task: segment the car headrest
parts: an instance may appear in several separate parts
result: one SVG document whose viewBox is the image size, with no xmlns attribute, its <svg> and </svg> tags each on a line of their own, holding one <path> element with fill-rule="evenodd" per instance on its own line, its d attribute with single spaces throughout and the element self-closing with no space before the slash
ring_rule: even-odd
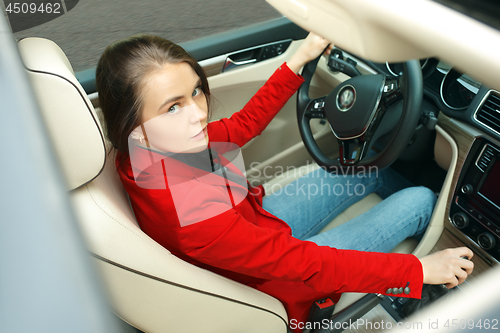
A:
<svg viewBox="0 0 500 333">
<path fill-rule="evenodd" d="M 104 166 L 106 155 L 106 148 L 103 132 L 97 116 L 92 104 L 83 88 L 76 79 L 71 65 L 63 51 L 52 41 L 41 38 L 26 38 L 19 41 L 19 50 L 34 89 L 38 104 L 52 140 L 70 190 L 77 188 L 89 182 L 99 175 Z"/>
</svg>

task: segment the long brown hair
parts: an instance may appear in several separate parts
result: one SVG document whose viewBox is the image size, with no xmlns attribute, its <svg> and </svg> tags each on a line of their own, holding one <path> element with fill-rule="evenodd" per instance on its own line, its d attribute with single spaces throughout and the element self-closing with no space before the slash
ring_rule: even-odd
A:
<svg viewBox="0 0 500 333">
<path fill-rule="evenodd" d="M 124 153 L 128 153 L 128 136 L 140 123 L 143 102 L 141 92 L 147 76 L 155 70 L 162 69 L 163 65 L 168 64 L 184 62 L 189 64 L 200 78 L 201 82 L 201 89 L 206 97 L 210 115 L 210 93 L 206 75 L 201 67 L 193 57 L 177 44 L 157 36 L 139 34 L 116 42 L 108 46 L 101 56 L 96 71 L 96 82 L 100 105 L 103 112 L 107 135 L 114 148 Z"/>
</svg>

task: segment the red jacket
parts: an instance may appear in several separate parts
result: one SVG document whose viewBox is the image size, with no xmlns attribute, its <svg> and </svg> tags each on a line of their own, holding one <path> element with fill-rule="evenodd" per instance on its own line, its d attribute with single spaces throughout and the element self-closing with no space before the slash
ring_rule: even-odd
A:
<svg viewBox="0 0 500 333">
<path fill-rule="evenodd" d="M 279 299 L 285 306 L 290 319 L 305 322 L 313 301 L 329 296 L 336 301 L 343 292 L 385 293 L 390 288 L 410 287 L 411 293 L 405 297 L 420 298 L 423 280 L 422 266 L 414 255 L 373 253 L 337 249 L 294 238 L 288 225 L 262 208 L 262 193 L 260 189 L 233 184 L 233 198 L 239 196 L 239 200 L 229 202 L 227 184 L 218 182 L 223 177 L 200 180 L 193 168 L 182 168 L 182 162 L 166 158 L 159 153 L 146 153 L 156 161 L 151 168 L 145 170 L 136 182 L 130 159 L 122 154 L 117 155 L 117 166 L 121 180 L 129 196 L 138 222 L 144 232 L 181 259 L 262 291 Z M 230 118 L 208 123 L 209 142 L 231 142 L 241 147 L 251 139 L 260 134 L 298 88 L 303 80 L 283 64 L 242 109 Z M 172 193 L 177 184 L 190 181 L 194 185 L 175 190 L 175 204 Z M 167 160 L 181 171 L 174 175 L 168 174 Z M 156 185 L 144 187 L 141 181 Z M 195 222 L 185 223 L 186 218 Z M 209 218 L 202 218 L 206 212 Z"/>
</svg>

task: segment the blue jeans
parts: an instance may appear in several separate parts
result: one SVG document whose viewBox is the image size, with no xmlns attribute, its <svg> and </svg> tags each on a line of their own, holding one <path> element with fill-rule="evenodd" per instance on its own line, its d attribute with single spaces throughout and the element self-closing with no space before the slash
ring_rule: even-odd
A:
<svg viewBox="0 0 500 333">
<path fill-rule="evenodd" d="M 276 191 L 263 199 L 263 208 L 289 224 L 292 230 L 292 235 L 297 238 L 314 242 L 318 244 L 343 249 L 351 249 L 363 251 L 384 252 L 390 252 L 395 246 L 408 237 L 421 236 L 425 231 L 431 217 L 436 200 L 436 195 L 430 190 L 424 187 L 410 187 L 411 183 L 391 169 L 387 168 L 379 172 L 353 175 L 332 174 L 320 169 L 314 171 Z M 368 211 L 341 225 L 320 234 L 316 234 L 346 208 L 359 201 L 374 191 L 384 200 Z"/>
</svg>

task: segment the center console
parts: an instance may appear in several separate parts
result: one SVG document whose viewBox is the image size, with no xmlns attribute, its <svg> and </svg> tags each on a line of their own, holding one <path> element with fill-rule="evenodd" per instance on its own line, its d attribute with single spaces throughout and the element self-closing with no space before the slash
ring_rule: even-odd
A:
<svg viewBox="0 0 500 333">
<path fill-rule="evenodd" d="M 497 261 L 500 262 L 500 147 L 485 139 L 479 137 L 470 150 L 459 178 L 450 208 L 450 220 L 453 225 Z"/>
</svg>

